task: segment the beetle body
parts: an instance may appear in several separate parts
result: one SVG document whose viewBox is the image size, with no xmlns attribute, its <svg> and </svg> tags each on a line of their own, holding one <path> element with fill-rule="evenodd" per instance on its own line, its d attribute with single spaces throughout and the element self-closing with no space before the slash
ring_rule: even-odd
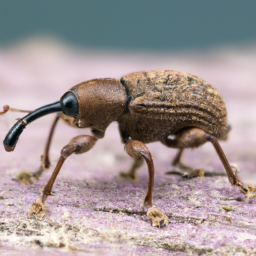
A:
<svg viewBox="0 0 256 256">
<path fill-rule="evenodd" d="M 245 186 L 233 171 L 218 141 L 226 139 L 229 129 L 225 104 L 217 90 L 204 80 L 190 74 L 169 70 L 152 70 L 154 71 L 132 73 L 124 76 L 119 80 L 109 78 L 103 79 L 96 79 L 83 82 L 73 87 L 61 97 L 60 101 L 39 108 L 21 119 L 11 128 L 4 141 L 5 151 L 13 151 L 20 135 L 29 123 L 44 115 L 55 112 L 59 112 L 51 129 L 44 155 L 44 166 L 49 167 L 48 152 L 53 132 L 57 121 L 60 117 L 69 125 L 80 128 L 91 128 L 94 137 L 87 135 L 81 135 L 74 138 L 62 149 L 59 160 L 49 181 L 42 191 L 41 198 L 29 209 L 29 214 L 42 214 L 47 196 L 51 194 L 53 184 L 66 158 L 72 154 L 80 154 L 88 151 L 93 147 L 98 138 L 103 138 L 106 130 L 110 123 L 114 121 L 118 122 L 121 137 L 127 152 L 135 161 L 128 173 L 121 174 L 125 177 L 134 178 L 136 169 L 140 167 L 143 159 L 147 162 L 149 176 L 148 188 L 144 202 L 144 207 L 148 208 L 152 206 L 154 178 L 154 168 L 153 159 L 150 152 L 144 143 L 160 141 L 166 146 L 180 149 L 172 164 L 182 169 L 189 170 L 192 175 L 196 173 L 201 176 L 204 171 L 197 172 L 182 164 L 180 160 L 183 149 L 197 147 L 208 141 L 212 143 L 225 169 L 232 186 L 239 186 L 240 190 L 248 197 L 256 196 L 256 191 L 253 186 Z M 154 209 L 148 211 L 148 217 L 152 224 L 159 227 L 163 224 L 168 225 L 168 218 L 158 210 Z M 171 140 L 168 135 L 175 135 Z"/>
</svg>

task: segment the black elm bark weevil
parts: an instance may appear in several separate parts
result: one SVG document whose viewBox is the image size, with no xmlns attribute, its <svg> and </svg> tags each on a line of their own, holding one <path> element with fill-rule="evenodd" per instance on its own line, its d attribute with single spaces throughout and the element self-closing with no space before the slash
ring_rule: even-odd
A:
<svg viewBox="0 0 256 256">
<path fill-rule="evenodd" d="M 75 137 L 62 149 L 60 158 L 51 177 L 41 193 L 41 197 L 29 208 L 29 215 L 35 214 L 41 217 L 44 213 L 45 201 L 50 194 L 55 180 L 64 162 L 72 153 L 79 154 L 86 152 L 92 148 L 97 140 L 104 137 L 105 130 L 111 122 L 117 121 L 119 125 L 119 131 L 127 153 L 136 160 L 128 173 L 122 173 L 122 177 L 135 178 L 136 169 L 142 164 L 144 158 L 148 167 L 149 176 L 147 192 L 144 201 L 144 207 L 149 209 L 147 215 L 152 225 L 160 227 L 168 224 L 168 218 L 160 211 L 152 208 L 152 197 L 154 181 L 154 168 L 153 159 L 145 143 L 159 141 L 168 147 L 180 149 L 173 162 L 174 165 L 184 169 L 190 169 L 183 165 L 180 160 L 182 152 L 185 148 L 191 148 L 198 147 L 208 141 L 212 143 L 225 169 L 232 186 L 238 186 L 248 199 L 254 197 L 256 192 L 253 186 L 246 186 L 234 173 L 222 149 L 217 140 L 226 140 L 230 128 L 227 122 L 226 108 L 221 96 L 210 84 L 199 78 L 190 74 L 169 70 L 154 70 L 152 71 L 131 73 L 118 80 L 109 78 L 103 79 L 96 79 L 83 82 L 73 87 L 61 97 L 60 101 L 38 108 L 21 119 L 11 128 L 4 141 L 5 151 L 13 151 L 20 135 L 27 124 L 46 114 L 58 112 L 57 116 L 52 126 L 45 150 L 43 164 L 46 168 L 50 165 L 48 153 L 51 140 L 57 121 L 61 118 L 69 125 L 80 128 L 91 128 L 93 136 L 83 135 Z M 200 173 L 191 169 L 191 174 Z"/>
</svg>

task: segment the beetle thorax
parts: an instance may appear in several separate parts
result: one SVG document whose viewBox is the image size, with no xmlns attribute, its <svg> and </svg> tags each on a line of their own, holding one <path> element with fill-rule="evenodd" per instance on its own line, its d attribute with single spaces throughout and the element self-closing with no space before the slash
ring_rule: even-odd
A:
<svg viewBox="0 0 256 256">
<path fill-rule="evenodd" d="M 122 114 L 125 110 L 126 104 L 126 94 L 125 89 L 122 84 L 118 80 L 114 79 L 94 79 L 79 84 L 71 88 L 71 91 L 76 95 L 78 102 L 79 107 L 77 121 L 78 127 L 83 128 L 89 127 L 95 130 L 99 130 L 103 133 L 110 123 L 117 120 Z"/>
</svg>

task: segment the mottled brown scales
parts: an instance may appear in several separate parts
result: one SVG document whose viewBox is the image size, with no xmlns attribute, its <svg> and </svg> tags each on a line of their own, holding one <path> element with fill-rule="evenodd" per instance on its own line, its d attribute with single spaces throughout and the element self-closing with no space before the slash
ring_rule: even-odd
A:
<svg viewBox="0 0 256 256">
<path fill-rule="evenodd" d="M 119 119 L 120 129 L 123 137 L 128 136 L 142 141 L 146 143 L 163 140 L 169 135 L 177 133 L 181 129 L 189 127 L 197 127 L 202 129 L 206 132 L 215 136 L 221 139 L 225 139 L 228 129 L 226 108 L 221 96 L 210 84 L 195 76 L 185 73 L 168 70 L 156 70 L 154 71 L 132 73 L 122 77 L 121 82 L 126 87 L 130 98 L 130 102 L 128 107 L 129 111 Z"/>
</svg>

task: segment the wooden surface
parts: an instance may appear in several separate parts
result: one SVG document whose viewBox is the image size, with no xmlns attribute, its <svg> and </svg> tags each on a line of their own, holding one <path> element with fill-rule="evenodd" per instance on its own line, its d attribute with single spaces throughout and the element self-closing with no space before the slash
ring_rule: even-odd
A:
<svg viewBox="0 0 256 256">
<path fill-rule="evenodd" d="M 116 122 L 110 125 L 103 140 L 98 141 L 93 150 L 83 155 L 70 157 L 65 163 L 53 188 L 54 195 L 46 201 L 46 216 L 42 219 L 27 218 L 27 210 L 39 195 L 39 189 L 45 185 L 56 163 L 61 149 L 73 137 L 80 134 L 91 134 L 88 129 L 82 130 L 71 128 L 60 122 L 57 126 L 50 155 L 53 166 L 44 173 L 41 179 L 28 186 L 17 183 L 14 179 L 21 171 L 28 170 L 33 171 L 37 169 L 51 123 L 54 117 L 49 115 L 27 126 L 20 139 L 14 152 L 8 154 L 1 146 L 0 153 L 0 249 L 1 255 L 61 255 L 170 255 L 256 255 L 256 199 L 245 201 L 238 188 L 231 188 L 226 176 L 216 176 L 186 180 L 174 175 L 168 175 L 164 173 L 174 169 L 169 165 L 177 150 L 165 148 L 161 143 L 147 144 L 154 158 L 156 173 L 155 178 L 154 205 L 170 217 L 170 225 L 162 229 L 152 228 L 139 206 L 146 192 L 147 178 L 146 164 L 139 171 L 139 183 L 133 183 L 119 179 L 117 174 L 128 169 L 132 161 L 125 152 L 121 143 Z M 23 109 L 34 109 L 57 100 L 73 85 L 88 79 L 110 77 L 116 78 L 133 71 L 156 69 L 172 69 L 187 72 L 201 77 L 213 85 L 222 94 L 227 106 L 229 123 L 233 126 L 228 141 L 221 143 L 229 161 L 236 164 L 240 170 L 240 177 L 248 183 L 256 183 L 256 165 L 255 154 L 256 138 L 255 134 L 256 126 L 256 91 L 255 86 L 256 48 L 238 49 L 220 49 L 208 52 L 159 54 L 110 52 L 74 49 L 49 41 L 42 42 L 35 40 L 12 48 L 0 49 L 0 104 Z M 223 168 L 211 144 L 207 144 L 198 149 L 185 151 L 184 162 L 195 168 L 200 168 L 217 173 L 223 173 Z M 0 117 L 0 137 L 2 141 L 17 117 L 24 116 L 19 113 L 9 113 Z"/>
</svg>

